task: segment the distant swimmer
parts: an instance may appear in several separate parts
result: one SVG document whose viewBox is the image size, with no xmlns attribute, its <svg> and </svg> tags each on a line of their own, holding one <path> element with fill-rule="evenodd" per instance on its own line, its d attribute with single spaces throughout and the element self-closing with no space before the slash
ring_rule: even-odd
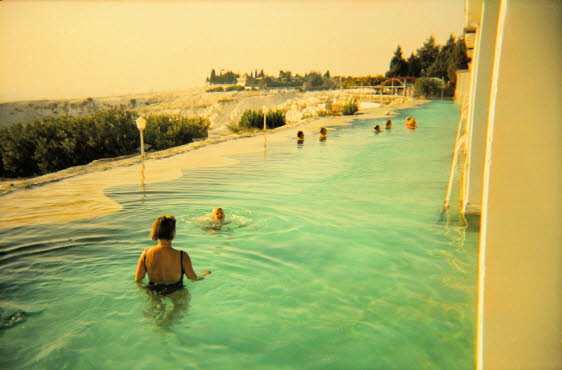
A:
<svg viewBox="0 0 562 370">
<path fill-rule="evenodd" d="M 304 141 L 304 132 L 302 131 L 298 131 L 297 136 L 297 143 L 303 143 Z"/>
<path fill-rule="evenodd" d="M 415 119 L 411 117 L 407 117 L 405 123 L 406 128 L 415 129 L 417 128 L 417 123 Z"/>
<path fill-rule="evenodd" d="M 223 226 L 232 222 L 227 220 L 224 211 L 221 207 L 217 207 L 212 209 L 210 223 L 208 217 L 206 222 L 204 220 L 202 227 L 205 231 L 212 232 L 220 231 Z"/>
<path fill-rule="evenodd" d="M 378 134 L 379 133 L 382 131 L 380 127 L 380 125 L 376 125 L 374 128 L 374 132 Z"/>
<path fill-rule="evenodd" d="M 165 215 L 159 217 L 154 221 L 151 232 L 151 240 L 159 242 L 156 246 L 146 249 L 141 255 L 138 261 L 135 277 L 135 281 L 141 281 L 147 274 L 149 278 L 148 289 L 153 292 L 162 295 L 170 294 L 177 290 L 183 288 L 183 277 L 184 273 L 190 280 L 201 280 L 206 275 L 211 274 L 211 271 L 203 270 L 201 275 L 198 276 L 193 269 L 191 260 L 188 253 L 172 248 L 172 241 L 176 234 L 176 221 L 173 215 Z"/>
<path fill-rule="evenodd" d="M 320 133 L 319 140 L 321 141 L 325 141 L 327 138 L 327 129 L 323 127 L 320 129 Z"/>
<path fill-rule="evenodd" d="M 389 130 L 390 129 L 392 128 L 392 122 L 391 120 L 387 120 L 386 123 L 385 129 Z"/>
</svg>

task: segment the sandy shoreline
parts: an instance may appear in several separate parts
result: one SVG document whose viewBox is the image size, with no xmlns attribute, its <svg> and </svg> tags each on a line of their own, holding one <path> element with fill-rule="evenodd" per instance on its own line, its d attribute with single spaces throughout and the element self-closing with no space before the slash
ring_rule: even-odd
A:
<svg viewBox="0 0 562 370">
<path fill-rule="evenodd" d="M 143 162 L 139 155 L 114 159 L 100 160 L 84 165 L 29 179 L 0 182 L 0 198 L 4 211 L 0 218 L 0 225 L 4 228 L 35 224 L 44 224 L 92 218 L 106 215 L 120 210 L 122 206 L 109 198 L 104 193 L 108 187 L 138 184 L 141 190 L 148 184 L 179 178 L 184 170 L 227 166 L 239 163 L 231 157 L 235 155 L 263 151 L 265 144 L 289 140 L 295 136 L 297 128 L 304 131 L 306 136 L 316 135 L 320 127 L 326 127 L 350 124 L 354 119 L 376 119 L 395 115 L 394 110 L 414 108 L 426 101 L 412 99 L 376 108 L 365 109 L 352 116 L 331 116 L 294 123 L 268 132 L 266 142 L 263 133 L 232 134 L 213 139 L 209 139 L 161 151 L 148 153 Z"/>
</svg>

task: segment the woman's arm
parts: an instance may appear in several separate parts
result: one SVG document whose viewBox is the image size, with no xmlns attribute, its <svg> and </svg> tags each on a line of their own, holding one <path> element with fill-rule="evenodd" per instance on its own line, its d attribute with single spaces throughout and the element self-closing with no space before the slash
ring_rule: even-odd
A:
<svg viewBox="0 0 562 370">
<path fill-rule="evenodd" d="M 146 253 L 148 249 L 147 249 L 145 250 L 144 250 L 140 257 L 138 261 L 135 277 L 135 279 L 137 282 L 141 280 L 145 277 L 146 273 L 146 270 L 144 264 L 144 260 Z"/>
<path fill-rule="evenodd" d="M 201 276 L 197 276 L 192 266 L 192 263 L 190 258 L 187 252 L 180 252 L 182 253 L 184 258 L 182 258 L 183 263 L 183 267 L 185 275 L 191 280 L 201 280 L 205 277 L 203 276 L 210 274 L 211 272 L 207 270 L 203 270 L 202 274 Z"/>
</svg>

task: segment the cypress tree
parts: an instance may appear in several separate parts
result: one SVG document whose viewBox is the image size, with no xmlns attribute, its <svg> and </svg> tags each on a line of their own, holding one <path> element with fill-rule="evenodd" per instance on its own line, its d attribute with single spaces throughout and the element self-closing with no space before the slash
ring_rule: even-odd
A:
<svg viewBox="0 0 562 370">
<path fill-rule="evenodd" d="M 431 35 L 423 45 L 423 46 L 416 51 L 420 63 L 421 69 L 421 76 L 428 76 L 429 69 L 436 59 L 439 52 L 439 47 L 436 43 L 433 35 Z"/>
<path fill-rule="evenodd" d="M 430 67 L 427 74 L 429 77 L 433 77 L 444 78 L 448 81 L 448 68 L 452 61 L 453 53 L 456 46 L 454 36 L 451 34 L 445 45 L 441 49 L 438 54 L 434 62 Z"/>
<path fill-rule="evenodd" d="M 407 75 L 413 77 L 420 77 L 421 71 L 421 66 L 419 60 L 413 52 L 408 59 L 407 62 Z"/>
<path fill-rule="evenodd" d="M 456 64 L 457 69 L 468 69 L 468 65 L 469 59 L 466 53 L 466 46 L 464 40 L 464 39 L 459 38 L 456 43 L 453 52 L 453 57 L 454 61 Z"/>
<path fill-rule="evenodd" d="M 398 45 L 393 57 L 390 63 L 389 69 L 386 73 L 386 77 L 390 78 L 395 77 L 402 77 L 407 75 L 408 71 L 408 66 L 406 61 L 402 55 L 402 50 L 400 45 Z"/>
<path fill-rule="evenodd" d="M 447 76 L 451 82 L 456 83 L 456 71 L 460 69 L 468 69 L 468 65 L 469 59 L 466 54 L 466 46 L 463 39 L 459 38 L 456 42 L 453 49 L 447 70 Z"/>
</svg>

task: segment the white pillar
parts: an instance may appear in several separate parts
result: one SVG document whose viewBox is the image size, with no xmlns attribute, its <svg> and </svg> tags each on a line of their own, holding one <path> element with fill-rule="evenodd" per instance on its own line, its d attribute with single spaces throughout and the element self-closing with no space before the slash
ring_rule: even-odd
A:
<svg viewBox="0 0 562 370">
<path fill-rule="evenodd" d="M 477 369 L 562 369 L 562 347 L 560 343 L 561 313 L 561 199 L 560 195 L 562 147 L 560 109 L 561 78 L 560 74 L 562 3 L 556 0 L 503 0 L 500 7 L 492 81 L 485 155 L 480 244 L 477 336 Z"/>
<path fill-rule="evenodd" d="M 478 24 L 481 18 L 480 17 L 482 9 L 482 5 L 483 1 L 481 0 L 465 0 L 465 24 L 468 25 Z M 496 0 L 497 3 L 500 0 Z"/>
<path fill-rule="evenodd" d="M 499 1 L 488 1 L 484 3 L 481 21 L 478 30 L 477 39 L 472 67 L 473 74 L 472 79 L 471 104 L 469 111 L 468 123 L 469 131 L 469 144 L 470 148 L 467 166 L 467 184 L 463 198 L 464 202 L 462 212 L 470 214 L 480 214 L 481 210 L 483 164 L 485 149 L 485 142 L 492 72 L 499 7 Z"/>
</svg>

